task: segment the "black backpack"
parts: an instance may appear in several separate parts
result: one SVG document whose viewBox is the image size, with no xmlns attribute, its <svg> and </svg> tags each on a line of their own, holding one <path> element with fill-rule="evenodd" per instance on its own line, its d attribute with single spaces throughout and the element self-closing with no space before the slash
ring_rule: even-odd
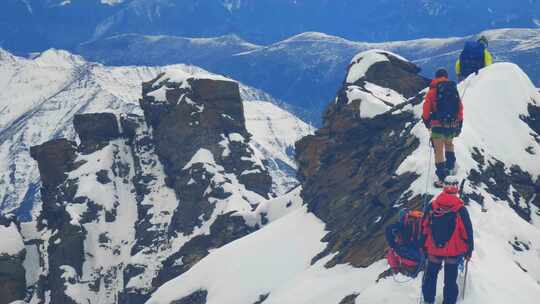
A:
<svg viewBox="0 0 540 304">
<path fill-rule="evenodd" d="M 471 74 L 476 73 L 485 66 L 485 47 L 482 43 L 474 41 L 466 42 L 463 50 L 460 56 L 461 70 L 461 74 L 464 78 Z"/>
<path fill-rule="evenodd" d="M 443 248 L 448 242 L 451 238 L 456 228 L 457 212 L 449 211 L 445 212 L 435 211 L 431 210 L 429 214 L 429 225 L 434 243 L 437 248 Z"/>
<path fill-rule="evenodd" d="M 433 112 L 433 119 L 436 119 L 444 123 L 451 123 L 456 120 L 460 105 L 460 98 L 456 83 L 452 81 L 444 81 L 438 83 L 436 88 L 437 92 L 436 99 L 436 104 L 435 108 Z"/>
</svg>

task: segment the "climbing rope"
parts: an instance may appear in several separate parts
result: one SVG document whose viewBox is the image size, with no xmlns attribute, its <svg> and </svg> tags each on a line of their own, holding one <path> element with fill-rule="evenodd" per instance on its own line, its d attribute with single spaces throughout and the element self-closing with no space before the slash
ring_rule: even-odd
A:
<svg viewBox="0 0 540 304">
<path fill-rule="evenodd" d="M 398 279 L 397 278 L 396 274 L 393 275 L 393 281 L 399 284 L 404 284 L 414 280 L 423 269 L 425 264 L 426 258 L 426 257 L 422 255 L 417 267 L 416 267 L 415 271 L 407 274 L 409 278 L 402 281 Z M 404 268 L 400 262 L 399 266 L 399 270 Z"/>
<path fill-rule="evenodd" d="M 429 155 L 427 166 L 426 185 L 425 184 L 424 198 L 422 211 L 425 212 L 427 211 L 428 201 L 428 195 L 427 195 L 431 178 L 432 178 L 431 173 L 433 153 L 433 148 L 432 144 L 431 139 L 428 141 L 429 149 L 428 147 Z"/>
</svg>

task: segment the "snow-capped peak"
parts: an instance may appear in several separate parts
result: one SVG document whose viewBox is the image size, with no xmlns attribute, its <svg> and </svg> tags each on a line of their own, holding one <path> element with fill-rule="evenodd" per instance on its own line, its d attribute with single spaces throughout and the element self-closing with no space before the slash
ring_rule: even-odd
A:
<svg viewBox="0 0 540 304">
<path fill-rule="evenodd" d="M 7 62 L 12 62 L 16 61 L 16 58 L 12 54 L 5 50 L 1 48 L 0 49 L 0 61 Z"/>
<path fill-rule="evenodd" d="M 161 78 L 162 79 L 166 79 L 171 82 L 181 83 L 191 78 L 206 79 L 220 80 L 229 81 L 233 81 L 226 77 L 219 75 L 210 73 L 204 70 L 197 67 L 192 67 L 188 66 L 188 68 L 184 70 L 180 69 L 167 69 Z"/>
<path fill-rule="evenodd" d="M 67 68 L 84 64 L 86 61 L 80 56 L 72 54 L 64 50 L 50 49 L 40 54 L 37 58 L 35 58 L 34 62 L 42 66 L 58 67 Z"/>
<path fill-rule="evenodd" d="M 408 62 L 408 60 L 398 55 L 388 51 L 375 49 L 362 52 L 356 55 L 351 61 L 349 71 L 346 80 L 347 83 L 354 83 L 365 76 L 370 67 L 377 63 L 382 62 L 386 62 L 390 61 L 388 55 L 392 56 L 404 61 Z"/>
<path fill-rule="evenodd" d="M 310 32 L 304 32 L 293 36 L 278 43 L 299 42 L 322 42 L 320 41 L 339 43 L 350 44 L 354 44 L 349 41 L 343 38 L 336 36 L 329 35 L 325 33 L 312 31 Z"/>
</svg>

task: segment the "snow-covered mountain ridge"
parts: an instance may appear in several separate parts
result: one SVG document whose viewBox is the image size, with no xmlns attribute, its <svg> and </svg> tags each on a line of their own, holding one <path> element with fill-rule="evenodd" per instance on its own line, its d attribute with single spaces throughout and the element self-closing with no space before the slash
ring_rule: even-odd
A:
<svg viewBox="0 0 540 304">
<path fill-rule="evenodd" d="M 3 168 L 0 179 L 0 210 L 8 212 L 22 207 L 21 213 L 27 218 L 30 211 L 39 199 L 39 176 L 36 164 L 30 158 L 28 151 L 29 147 L 51 139 L 63 137 L 74 140 L 76 135 L 71 126 L 73 116 L 78 113 L 107 112 L 118 114 L 123 113 L 142 114 L 138 103 L 142 82 L 154 78 L 160 73 L 168 71 L 181 71 L 196 76 L 211 75 L 198 67 L 182 65 L 176 65 L 164 67 L 109 67 L 85 61 L 81 57 L 73 55 L 64 51 L 50 50 L 33 59 L 24 59 L 0 49 L 0 100 L 4 101 L 0 109 L 0 168 Z M 254 134 L 265 158 L 272 159 L 274 163 L 271 170 L 276 182 L 275 188 L 279 193 L 295 183 L 293 157 L 290 151 L 295 141 L 310 132 L 310 128 L 294 116 L 274 105 L 276 101 L 269 95 L 241 84 L 240 89 L 243 100 L 266 107 L 266 112 L 259 111 L 259 107 L 245 106 L 249 131 Z M 279 130 L 285 127 L 292 131 L 287 137 L 281 136 Z M 278 153 L 272 156 L 268 153 Z"/>
<path fill-rule="evenodd" d="M 427 80 L 417 75 L 419 69 L 394 54 L 378 51 L 358 55 L 357 60 L 351 63 L 350 73 L 363 69 L 366 74 L 345 84 L 326 112 L 324 127 L 297 143 L 300 174 L 303 179 L 303 206 L 248 236 L 216 250 L 185 274 L 167 283 L 157 290 L 148 303 L 394 303 L 419 303 L 421 278 L 410 280 L 381 276 L 387 268 L 386 261 L 381 260 L 384 249 L 383 230 L 386 225 L 396 220 L 398 211 L 403 205 L 412 208 L 421 206 L 425 195 L 431 197 L 439 191 L 431 186 L 434 169 L 429 160 L 428 134 L 420 120 L 422 92 Z M 540 241 L 539 183 L 540 163 L 538 159 L 540 144 L 538 139 L 539 95 L 529 79 L 515 64 L 499 63 L 468 79 L 460 85 L 460 92 L 465 95 L 465 128 L 462 136 L 456 140 L 460 170 L 459 177 L 467 179 L 464 194 L 475 230 L 476 249 L 469 267 L 469 280 L 464 303 L 535 303 L 540 295 L 539 277 Z M 383 55 L 387 60 L 376 60 Z"/>
<path fill-rule="evenodd" d="M 359 52 L 371 49 L 383 49 L 405 56 L 422 68 L 422 75 L 429 77 L 441 66 L 453 72 L 455 61 L 466 41 L 476 39 L 480 35 L 485 35 L 490 42 L 490 49 L 496 61 L 515 62 L 526 72 L 536 85 L 540 85 L 540 67 L 537 59 L 540 54 L 540 29 L 500 29 L 486 31 L 471 36 L 371 43 L 347 40 L 343 38 L 315 32 L 306 32 L 269 45 L 251 45 L 236 37 L 227 36 L 210 39 L 203 42 L 196 39 L 166 36 L 121 35 L 91 42 L 79 46 L 77 52 L 92 60 L 112 65 L 157 65 L 177 63 L 190 63 L 232 77 L 252 86 L 262 89 L 278 98 L 296 106 L 295 110 L 311 121 L 320 122 L 320 114 L 342 84 L 342 71 L 348 67 L 350 59 Z"/>
<path fill-rule="evenodd" d="M 90 113 L 82 114 L 75 112 L 70 121 L 78 140 L 58 138 L 31 147 L 30 156 L 38 162 L 41 180 L 40 199 L 42 203 L 31 222 L 21 224 L 2 218 L 2 225 L 7 224 L 8 240 L 20 240 L 19 231 L 25 242 L 27 252 L 7 251 L 8 264 L 7 281 L 1 287 L 17 299 L 23 298 L 32 303 L 143 303 L 159 285 L 187 271 L 212 250 L 248 234 L 275 219 L 297 204 L 294 200 L 299 194 L 292 151 L 295 141 L 310 132 L 311 128 L 286 111 L 269 102 L 242 100 L 242 92 L 253 91 L 225 77 L 212 74 L 198 68 L 177 65 L 158 69 L 138 87 L 141 111 Z M 57 70 L 87 63 L 66 53 L 55 54 L 47 54 L 46 67 Z M 26 279 L 16 275 L 22 263 L 26 269 Z M 93 104 L 100 99 L 82 100 Z M 5 55 L 11 62 L 18 58 Z M 273 198 L 286 193 L 283 199 Z M 66 56 L 74 60 L 59 60 Z M 283 128 L 289 133 L 281 135 Z M 126 67 L 123 71 L 137 69 Z"/>
</svg>

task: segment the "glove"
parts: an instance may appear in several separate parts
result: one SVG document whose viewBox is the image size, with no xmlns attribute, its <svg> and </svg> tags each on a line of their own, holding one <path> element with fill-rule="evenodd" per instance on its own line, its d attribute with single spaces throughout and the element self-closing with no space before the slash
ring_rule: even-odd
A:
<svg viewBox="0 0 540 304">
<path fill-rule="evenodd" d="M 462 121 L 460 122 L 459 123 L 456 129 L 456 137 L 458 137 L 462 132 L 463 123 Z"/>
<path fill-rule="evenodd" d="M 429 119 L 427 120 L 423 119 L 423 122 L 427 129 L 431 129 L 431 120 Z"/>
<path fill-rule="evenodd" d="M 472 250 L 469 250 L 465 253 L 464 258 L 468 261 L 471 259 L 472 255 Z"/>
</svg>

